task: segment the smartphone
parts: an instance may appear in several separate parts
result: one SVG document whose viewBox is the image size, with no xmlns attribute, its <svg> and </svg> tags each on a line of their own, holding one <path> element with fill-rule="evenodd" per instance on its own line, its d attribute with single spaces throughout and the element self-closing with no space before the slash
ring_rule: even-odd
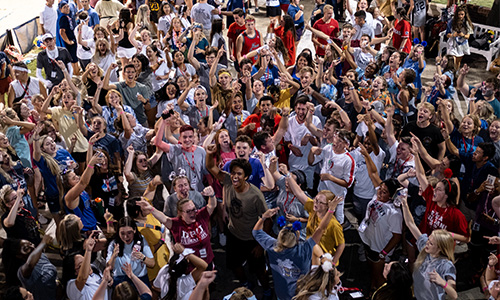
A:
<svg viewBox="0 0 500 300">
<path fill-rule="evenodd" d="M 171 108 L 167 113 L 162 113 L 162 115 L 161 115 L 164 120 L 167 119 L 174 114 L 174 112 Z"/>
<path fill-rule="evenodd" d="M 490 174 L 487 177 L 488 184 L 493 186 L 495 182 L 496 178 L 496 177 Z"/>
</svg>

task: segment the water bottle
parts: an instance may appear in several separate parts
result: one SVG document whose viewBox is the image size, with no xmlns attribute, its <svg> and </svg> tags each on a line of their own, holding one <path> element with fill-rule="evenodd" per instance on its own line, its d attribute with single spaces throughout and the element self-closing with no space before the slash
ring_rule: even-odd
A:
<svg viewBox="0 0 500 300">
<path fill-rule="evenodd" d="M 408 191 L 408 189 L 406 188 L 402 188 L 397 191 L 395 197 L 394 195 L 394 200 L 393 202 L 395 207 L 401 207 L 402 199 L 407 197 Z"/>
<path fill-rule="evenodd" d="M 104 204 L 102 198 L 98 197 L 94 199 L 94 202 L 96 206 L 99 216 L 103 216 L 104 214 Z"/>
<path fill-rule="evenodd" d="M 68 169 L 69 169 L 73 161 L 69 156 L 67 156 L 65 162 Z"/>
<path fill-rule="evenodd" d="M 133 252 L 140 252 L 141 250 L 141 243 L 142 242 L 138 241 L 134 244 L 133 248 Z M 132 260 L 136 260 L 133 257 L 132 255 Z"/>
</svg>

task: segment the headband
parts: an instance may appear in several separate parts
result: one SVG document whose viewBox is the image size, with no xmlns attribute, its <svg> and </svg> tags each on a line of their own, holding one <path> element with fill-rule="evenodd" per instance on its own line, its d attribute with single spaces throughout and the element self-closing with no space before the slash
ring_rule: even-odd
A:
<svg viewBox="0 0 500 300">
<path fill-rule="evenodd" d="M 329 272 L 334 268 L 332 261 L 333 259 L 332 255 L 330 253 L 326 253 L 324 254 L 320 257 L 325 259 L 325 260 L 321 265 L 322 268 L 324 272 L 328 273 Z"/>
<path fill-rule="evenodd" d="M 225 74 L 226 74 L 230 77 L 232 77 L 230 73 L 228 71 L 224 71 L 220 73 L 219 72 L 219 76 Z"/>
<path fill-rule="evenodd" d="M 417 38 L 416 37 L 413 41 L 414 44 L 417 45 L 419 44 L 423 46 L 424 47 L 428 46 L 427 45 L 427 42 L 425 41 L 419 42 L 421 41 Z"/>
<path fill-rule="evenodd" d="M 29 70 L 27 68 L 19 66 L 13 66 L 13 68 L 12 66 L 13 70 L 21 71 L 22 72 L 27 72 L 28 74 Z"/>
<path fill-rule="evenodd" d="M 451 193 L 451 183 L 449 179 L 447 178 L 444 179 L 448 182 L 449 188 L 449 189 L 448 193 Z"/>
</svg>

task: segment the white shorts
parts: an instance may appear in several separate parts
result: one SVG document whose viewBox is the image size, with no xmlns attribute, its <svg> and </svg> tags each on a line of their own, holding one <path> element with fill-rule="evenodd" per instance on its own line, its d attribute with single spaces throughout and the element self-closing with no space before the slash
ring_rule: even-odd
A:
<svg viewBox="0 0 500 300">
<path fill-rule="evenodd" d="M 130 59 L 137 53 L 137 49 L 135 48 L 124 48 L 119 46 L 117 49 L 117 57 L 120 58 L 125 58 L 123 57 Z"/>
</svg>

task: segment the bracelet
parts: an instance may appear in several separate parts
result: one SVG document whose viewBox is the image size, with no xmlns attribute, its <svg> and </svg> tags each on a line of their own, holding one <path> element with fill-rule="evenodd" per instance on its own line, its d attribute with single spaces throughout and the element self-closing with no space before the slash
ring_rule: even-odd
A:
<svg viewBox="0 0 500 300">
<path fill-rule="evenodd" d="M 328 208 L 328 212 L 333 214 L 335 212 L 333 210 L 329 209 Z"/>
<path fill-rule="evenodd" d="M 354 86 L 352 86 L 348 88 L 350 89 L 348 90 L 354 90 Z"/>
<path fill-rule="evenodd" d="M 444 288 L 445 290 L 448 285 L 448 282 L 446 280 L 446 284 L 443 286 L 443 290 Z"/>
<path fill-rule="evenodd" d="M 39 141 L 40 140 L 40 136 L 39 138 L 35 138 L 32 140 L 36 141 Z"/>
<path fill-rule="evenodd" d="M 87 167 L 91 169 L 94 169 L 94 166 L 89 164 Z"/>
<path fill-rule="evenodd" d="M 108 225 L 113 224 L 113 221 L 108 221 L 106 222 Z"/>
<path fill-rule="evenodd" d="M 125 111 L 122 110 L 119 114 L 125 114 Z"/>
<path fill-rule="evenodd" d="M 146 256 L 144 254 L 142 261 L 144 262 L 146 258 Z"/>
<path fill-rule="evenodd" d="M 247 55 L 245 54 L 244 56 L 243 54 L 243 58 L 247 59 Z"/>
<path fill-rule="evenodd" d="M 90 145 L 94 145 L 94 143 L 93 142 L 89 142 Z"/>
<path fill-rule="evenodd" d="M 452 238 L 454 238 L 454 233 L 452 231 L 451 234 Z"/>
<path fill-rule="evenodd" d="M 387 256 L 389 254 L 383 249 L 382 249 L 381 253 L 385 255 L 383 256 Z"/>
<path fill-rule="evenodd" d="M 209 198 L 214 197 L 215 197 L 215 194 L 213 194 L 209 196 Z"/>
</svg>

